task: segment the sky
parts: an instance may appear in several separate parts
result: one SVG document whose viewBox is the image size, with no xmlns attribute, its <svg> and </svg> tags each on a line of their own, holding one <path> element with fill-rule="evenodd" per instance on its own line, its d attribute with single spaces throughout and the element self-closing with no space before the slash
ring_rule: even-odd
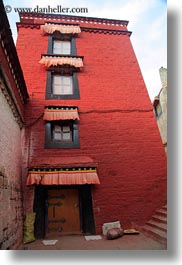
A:
<svg viewBox="0 0 182 265">
<path fill-rule="evenodd" d="M 19 20 L 19 14 L 13 10 L 16 8 L 27 7 L 25 8 L 47 7 L 48 5 L 52 8 L 58 5 L 71 8 L 76 7 L 83 7 L 88 9 L 88 13 L 78 13 L 77 16 L 87 16 L 105 18 L 125 20 L 129 20 L 128 30 L 132 31 L 131 40 L 147 89 L 151 102 L 157 96 L 162 86 L 159 74 L 159 70 L 161 66 L 167 68 L 167 0 L 119 0 L 115 1 L 111 0 L 61 0 L 34 0 L 30 1 L 10 0 L 4 0 L 4 5 L 12 6 L 12 11 L 7 14 L 13 34 L 14 41 L 16 42 L 17 35 L 16 24 Z"/>
</svg>

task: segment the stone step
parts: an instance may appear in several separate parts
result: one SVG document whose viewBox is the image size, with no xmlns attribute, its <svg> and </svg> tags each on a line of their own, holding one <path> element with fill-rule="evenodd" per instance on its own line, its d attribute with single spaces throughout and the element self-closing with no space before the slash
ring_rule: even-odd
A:
<svg viewBox="0 0 182 265">
<path fill-rule="evenodd" d="M 155 214 L 158 215 L 162 216 L 167 217 L 167 210 L 163 209 L 158 209 L 160 210 L 156 210 Z"/>
<path fill-rule="evenodd" d="M 155 221 L 159 223 L 167 224 L 167 217 L 158 215 L 153 215 L 151 219 L 151 220 Z"/>
<path fill-rule="evenodd" d="M 162 209 L 163 209 L 167 211 L 167 205 L 166 205 L 161 208 Z"/>
<path fill-rule="evenodd" d="M 165 223 L 166 224 L 162 223 L 158 222 L 158 221 L 151 220 L 146 223 L 148 226 L 149 226 L 153 227 L 162 231 L 167 232 L 167 224 Z"/>
<path fill-rule="evenodd" d="M 142 229 L 143 232 L 147 235 L 154 239 L 163 244 L 167 244 L 167 232 L 165 232 L 161 230 L 158 229 L 146 224 Z"/>
</svg>

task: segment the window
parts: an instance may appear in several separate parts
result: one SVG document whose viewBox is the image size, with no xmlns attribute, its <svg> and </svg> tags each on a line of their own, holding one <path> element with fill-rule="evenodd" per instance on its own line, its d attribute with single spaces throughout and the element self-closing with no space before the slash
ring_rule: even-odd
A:
<svg viewBox="0 0 182 265">
<path fill-rule="evenodd" d="M 77 73 L 75 73 L 68 75 L 64 75 L 57 72 L 56 73 L 53 71 L 48 71 L 47 73 L 46 92 L 46 99 L 78 99 L 80 98 L 78 82 L 77 77 Z"/>
<path fill-rule="evenodd" d="M 71 53 L 71 42 L 69 41 L 53 40 L 53 54 L 63 54 L 70 55 Z"/>
<path fill-rule="evenodd" d="M 52 133 L 52 137 L 53 141 L 72 141 L 72 129 L 70 125 L 68 124 L 66 125 L 62 124 L 64 125 L 60 125 L 54 124 L 56 125 L 53 125 Z"/>
<path fill-rule="evenodd" d="M 78 126 L 77 121 L 71 120 L 62 120 L 60 121 L 51 121 L 46 122 L 45 142 L 45 148 L 78 148 L 80 147 L 78 131 Z"/>
<path fill-rule="evenodd" d="M 55 95 L 72 95 L 73 93 L 73 80 L 72 76 L 65 76 L 57 75 L 53 75 L 53 79 L 52 83 L 53 93 Z"/>
<path fill-rule="evenodd" d="M 154 108 L 156 118 L 158 118 L 162 113 L 162 109 L 160 103 L 160 101 Z"/>
<path fill-rule="evenodd" d="M 48 49 L 47 53 L 50 54 L 62 54 L 73 55 L 77 55 L 76 46 L 76 39 L 73 37 L 67 37 L 65 40 L 65 36 L 64 36 L 60 34 L 52 34 L 54 35 L 50 35 L 48 41 Z"/>
</svg>

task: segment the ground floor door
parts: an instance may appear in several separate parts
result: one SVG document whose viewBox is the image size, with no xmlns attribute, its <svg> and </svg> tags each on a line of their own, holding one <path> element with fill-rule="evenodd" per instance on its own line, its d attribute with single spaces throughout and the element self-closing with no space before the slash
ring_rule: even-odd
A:
<svg viewBox="0 0 182 265">
<path fill-rule="evenodd" d="M 51 234 L 55 235 L 70 234 L 77 234 L 81 232 L 84 234 L 95 234 L 95 224 L 93 211 L 92 198 L 92 189 L 91 185 L 55 186 L 35 185 L 35 190 L 34 205 L 33 210 L 36 214 L 35 223 L 35 238 L 41 238 L 50 237 L 51 239 Z"/>
<path fill-rule="evenodd" d="M 51 233 L 62 234 L 72 234 L 79 233 L 81 229 L 80 228 L 80 220 L 79 199 L 79 194 L 78 189 L 49 189 L 48 192 L 48 197 L 47 201 L 48 211 L 47 230 L 47 234 Z"/>
</svg>

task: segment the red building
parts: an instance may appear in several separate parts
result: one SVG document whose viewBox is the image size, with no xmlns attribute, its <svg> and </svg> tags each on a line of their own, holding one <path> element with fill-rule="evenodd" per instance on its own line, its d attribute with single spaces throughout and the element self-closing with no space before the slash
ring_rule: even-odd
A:
<svg viewBox="0 0 182 265">
<path fill-rule="evenodd" d="M 122 227 L 127 228 L 134 224 L 142 225 L 148 220 L 156 209 L 166 203 L 166 158 L 149 98 L 130 39 L 131 32 L 127 30 L 128 21 L 63 15 L 57 15 L 20 13 L 20 23 L 17 23 L 18 31 L 17 49 L 29 94 L 30 100 L 26 107 L 26 127 L 23 146 L 24 146 L 23 178 L 24 188 L 24 211 L 36 211 L 35 231 L 36 237 L 42 237 L 51 232 L 62 233 L 101 233 L 103 223 L 120 220 Z"/>
</svg>

